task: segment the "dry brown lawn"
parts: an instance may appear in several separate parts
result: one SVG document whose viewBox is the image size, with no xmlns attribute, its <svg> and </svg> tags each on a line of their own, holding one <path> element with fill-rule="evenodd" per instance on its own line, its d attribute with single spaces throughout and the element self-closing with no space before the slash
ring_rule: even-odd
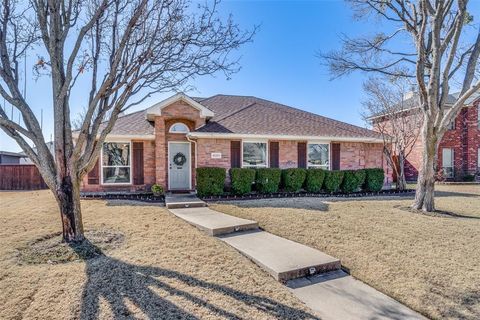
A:
<svg viewBox="0 0 480 320">
<path fill-rule="evenodd" d="M 429 317 L 440 319 L 480 319 L 480 185 L 443 186 L 438 186 L 437 209 L 451 212 L 464 217 L 428 216 L 410 212 L 404 209 L 412 202 L 411 198 L 355 200 L 334 201 L 310 198 L 240 202 L 214 205 L 213 208 L 233 215 L 258 221 L 261 227 L 270 232 L 316 248 L 341 259 L 342 263 L 356 277 Z"/>
<path fill-rule="evenodd" d="M 233 249 L 174 217 L 160 206 L 133 206 L 125 205 L 109 206 L 103 201 L 84 201 L 82 205 L 86 229 L 107 229 L 120 232 L 125 236 L 123 246 L 109 251 L 97 258 L 60 264 L 19 264 L 17 248 L 22 248 L 32 241 L 59 232 L 60 224 L 56 206 L 49 191 L 34 192 L 0 192 L 0 319 L 120 319 L 124 318 L 177 319 L 215 319 L 219 318 L 242 319 L 294 318 L 298 319 L 313 318 L 309 310 L 282 286 Z"/>
</svg>

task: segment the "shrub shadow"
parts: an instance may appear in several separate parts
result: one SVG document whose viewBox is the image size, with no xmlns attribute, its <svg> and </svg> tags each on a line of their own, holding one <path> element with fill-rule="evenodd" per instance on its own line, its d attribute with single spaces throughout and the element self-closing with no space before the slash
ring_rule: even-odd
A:
<svg viewBox="0 0 480 320">
<path fill-rule="evenodd" d="M 193 305 L 207 309 L 209 314 L 219 318 L 236 319 L 243 319 L 244 317 L 233 312 L 226 307 L 213 304 L 205 297 L 200 294 L 192 294 L 187 288 L 195 287 L 210 291 L 214 291 L 214 295 L 222 295 L 243 304 L 239 309 L 246 307 L 254 307 L 266 317 L 281 319 L 320 319 L 314 315 L 301 310 L 283 304 L 268 298 L 247 293 L 224 286 L 198 279 L 189 275 L 170 270 L 157 267 L 136 265 L 115 259 L 102 254 L 94 259 L 85 260 L 87 280 L 83 290 L 80 319 L 97 319 L 100 315 L 100 301 L 106 301 L 115 319 L 124 319 L 133 317 L 127 303 L 132 304 L 150 319 L 199 319 L 199 316 L 187 311 L 172 301 L 181 300 Z M 94 251 L 98 249 L 87 241 Z M 173 285 L 174 281 L 180 285 Z"/>
<path fill-rule="evenodd" d="M 329 211 L 329 205 L 325 203 L 323 198 L 315 198 L 299 197 L 297 198 L 271 198 L 265 199 L 245 200 L 241 200 L 225 201 L 217 202 L 216 204 L 220 204 L 234 205 L 238 207 L 245 208 L 283 208 L 300 209 L 318 211 Z"/>
</svg>

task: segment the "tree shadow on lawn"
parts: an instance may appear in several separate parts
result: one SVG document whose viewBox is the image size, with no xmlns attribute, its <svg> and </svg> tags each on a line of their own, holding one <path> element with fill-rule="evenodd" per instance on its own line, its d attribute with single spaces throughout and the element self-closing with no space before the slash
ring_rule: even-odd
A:
<svg viewBox="0 0 480 320">
<path fill-rule="evenodd" d="M 214 203 L 221 205 L 223 204 L 232 205 L 243 208 L 281 208 L 300 209 L 318 211 L 328 211 L 329 207 L 327 203 L 324 202 L 324 199 L 316 198 L 302 197 L 297 198 L 279 198 L 263 199 L 232 201 L 225 201 Z"/>
<path fill-rule="evenodd" d="M 250 294 L 224 286 L 198 279 L 194 277 L 171 270 L 150 266 L 144 266 L 131 264 L 103 255 L 94 258 L 85 260 L 87 279 L 83 292 L 80 319 L 95 319 L 99 317 L 101 299 L 108 303 L 115 319 L 131 318 L 133 316 L 127 305 L 128 301 L 150 319 L 197 319 L 201 317 L 183 309 L 171 301 L 180 300 L 208 310 L 208 314 L 221 318 L 236 319 L 244 319 L 240 316 L 228 310 L 228 306 L 224 307 L 210 303 L 207 298 L 199 294 L 195 295 L 181 288 L 197 287 L 205 291 L 213 291 L 213 297 L 219 294 L 235 300 L 241 304 L 239 310 L 249 307 L 253 307 L 266 317 L 281 319 L 293 318 L 298 319 L 320 319 L 315 316 L 302 310 L 296 309 L 265 297 Z M 157 293 L 162 291 L 162 297 Z M 179 285 L 172 285 L 173 281 Z M 86 242 L 93 247 L 92 243 Z M 96 252 L 97 248 L 91 250 Z"/>
<path fill-rule="evenodd" d="M 450 191 L 442 191 L 436 190 L 435 192 L 435 196 L 440 197 L 466 197 L 471 198 L 471 197 L 475 198 L 479 198 L 480 196 L 479 194 L 471 193 L 460 192 Z"/>
</svg>

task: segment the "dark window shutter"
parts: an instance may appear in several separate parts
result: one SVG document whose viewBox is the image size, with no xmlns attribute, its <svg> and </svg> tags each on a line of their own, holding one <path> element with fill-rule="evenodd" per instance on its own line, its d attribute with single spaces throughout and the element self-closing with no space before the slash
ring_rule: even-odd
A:
<svg viewBox="0 0 480 320">
<path fill-rule="evenodd" d="M 278 168 L 279 166 L 279 142 L 270 142 L 269 145 L 269 163 L 271 168 Z"/>
<path fill-rule="evenodd" d="M 306 142 L 299 142 L 297 146 L 298 156 L 298 168 L 305 168 L 307 167 L 306 156 L 306 152 L 307 146 Z"/>
<path fill-rule="evenodd" d="M 332 164 L 331 169 L 334 170 L 340 170 L 340 144 L 338 143 L 332 143 L 331 146 L 332 156 L 331 154 Z"/>
<path fill-rule="evenodd" d="M 99 184 L 99 159 L 97 159 L 97 161 L 95 165 L 92 170 L 88 173 L 88 184 L 91 185 L 95 185 Z"/>
<path fill-rule="evenodd" d="M 239 141 L 231 141 L 231 168 L 240 168 L 241 166 L 241 142 Z"/>
<path fill-rule="evenodd" d="M 133 181 L 134 185 L 142 185 L 144 182 L 144 163 L 143 146 L 143 142 L 134 142 L 132 143 L 133 151 Z"/>
</svg>

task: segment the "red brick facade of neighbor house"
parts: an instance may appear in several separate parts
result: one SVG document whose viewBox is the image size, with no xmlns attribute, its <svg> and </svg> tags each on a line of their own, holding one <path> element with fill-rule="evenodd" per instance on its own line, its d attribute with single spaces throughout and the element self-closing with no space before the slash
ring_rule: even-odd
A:
<svg viewBox="0 0 480 320">
<path fill-rule="evenodd" d="M 98 165 L 82 181 L 82 191 L 127 191 L 148 190 L 152 184 L 160 184 L 167 190 L 195 190 L 195 167 L 222 167 L 228 169 L 233 167 L 254 166 L 289 168 L 313 166 L 313 150 L 321 150 L 320 162 L 315 162 L 317 166 L 328 169 L 352 169 L 382 167 L 386 170 L 386 183 L 391 182 L 391 171 L 387 167 L 383 157 L 381 137 L 376 132 L 254 97 L 229 96 L 219 95 L 208 98 L 191 98 L 182 94 L 178 94 L 148 109 L 120 117 L 106 140 Z M 261 151 L 252 166 L 250 161 L 252 155 L 249 148 L 253 148 L 253 158 L 258 155 L 254 152 Z"/>
<path fill-rule="evenodd" d="M 444 135 L 439 145 L 437 159 L 437 170 L 439 174 L 439 179 L 452 180 L 462 180 L 467 175 L 474 175 L 479 179 L 480 169 L 480 100 L 472 98 L 473 102 L 463 108 L 455 119 L 447 132 Z M 421 167 L 423 154 L 421 137 L 420 135 L 414 146 L 412 151 L 406 159 L 405 168 L 405 173 L 407 181 L 416 181 Z M 420 134 L 420 127 L 417 132 Z"/>
</svg>

